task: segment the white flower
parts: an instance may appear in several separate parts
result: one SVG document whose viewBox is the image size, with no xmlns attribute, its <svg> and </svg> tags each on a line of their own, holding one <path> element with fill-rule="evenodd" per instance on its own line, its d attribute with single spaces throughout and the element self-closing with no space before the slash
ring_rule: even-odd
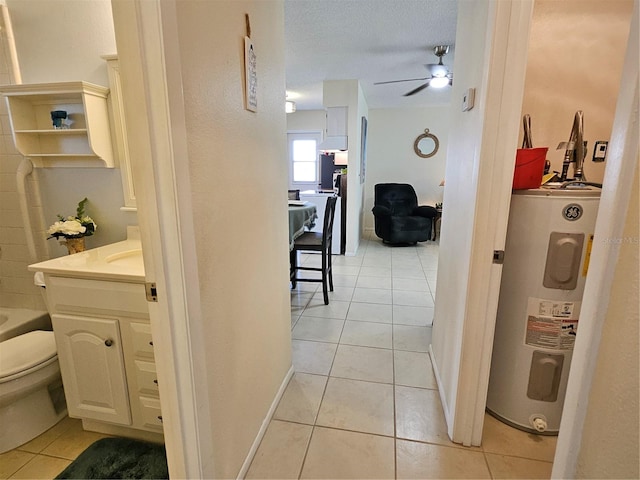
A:
<svg viewBox="0 0 640 480">
<path fill-rule="evenodd" d="M 85 233 L 86 227 L 82 225 L 79 221 L 75 220 L 67 220 L 65 221 L 57 221 L 49 228 L 47 234 L 52 235 L 58 233 L 71 236 L 80 234 Z"/>
<path fill-rule="evenodd" d="M 58 220 L 48 228 L 47 232 L 50 238 L 57 238 L 64 237 L 65 239 L 72 238 L 80 238 L 93 235 L 97 226 L 91 217 L 85 214 L 84 207 L 88 200 L 86 198 L 79 202 L 76 212 L 76 216 L 66 216 L 58 215 Z"/>
</svg>

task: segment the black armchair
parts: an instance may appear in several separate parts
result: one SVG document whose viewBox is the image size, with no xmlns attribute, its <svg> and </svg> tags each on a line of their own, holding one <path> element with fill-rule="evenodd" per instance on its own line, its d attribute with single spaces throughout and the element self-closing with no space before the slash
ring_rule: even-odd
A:
<svg viewBox="0 0 640 480">
<path fill-rule="evenodd" d="M 372 210 L 375 218 L 375 233 L 383 242 L 393 244 L 413 244 L 432 239 L 432 223 L 437 214 L 436 208 L 429 206 L 419 206 L 414 188 L 410 184 L 385 183 L 374 185 L 374 206 Z"/>
</svg>

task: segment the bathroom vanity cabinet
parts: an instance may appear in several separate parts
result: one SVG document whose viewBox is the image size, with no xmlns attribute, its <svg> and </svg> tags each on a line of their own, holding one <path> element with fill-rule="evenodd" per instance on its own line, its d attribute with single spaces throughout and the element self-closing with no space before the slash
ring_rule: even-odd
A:
<svg viewBox="0 0 640 480">
<path fill-rule="evenodd" d="M 153 343 L 140 241 L 135 227 L 128 227 L 128 240 L 31 265 L 29 269 L 43 275 L 48 309 L 51 316 L 69 415 L 81 419 L 85 430 L 157 441 L 163 441 L 162 417 Z"/>
<path fill-rule="evenodd" d="M 61 277 L 47 274 L 45 282 L 67 403 L 70 416 L 127 426 L 132 428 L 162 433 L 162 421 L 151 331 L 144 284 Z"/>
<path fill-rule="evenodd" d="M 0 87 L 0 92 L 6 97 L 14 140 L 17 150 L 24 156 L 30 158 L 35 166 L 44 167 L 104 167 L 111 168 L 115 166 L 112 144 L 108 104 L 109 89 L 104 87 L 86 82 L 63 82 L 57 83 L 8 85 Z M 65 128 L 54 128 L 51 117 L 51 111 L 66 111 Z"/>
<path fill-rule="evenodd" d="M 67 402 L 69 416 L 108 422 L 154 432 L 162 433 L 162 419 L 155 366 L 153 344 L 144 284 L 61 277 L 47 274 L 47 300 L 49 304 Z"/>
</svg>

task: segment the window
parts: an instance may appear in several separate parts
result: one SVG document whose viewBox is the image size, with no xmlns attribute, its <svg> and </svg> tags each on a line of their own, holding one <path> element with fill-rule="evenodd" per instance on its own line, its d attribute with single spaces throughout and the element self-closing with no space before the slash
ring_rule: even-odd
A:
<svg viewBox="0 0 640 480">
<path fill-rule="evenodd" d="M 317 182 L 316 152 L 316 142 L 313 140 L 295 140 L 292 142 L 293 156 L 293 178 L 294 182 Z"/>
<path fill-rule="evenodd" d="M 288 136 L 291 179 L 292 184 L 299 184 L 303 183 L 317 185 L 318 183 L 318 145 L 322 136 L 320 132 L 304 132 L 302 133 L 289 133 Z"/>
</svg>

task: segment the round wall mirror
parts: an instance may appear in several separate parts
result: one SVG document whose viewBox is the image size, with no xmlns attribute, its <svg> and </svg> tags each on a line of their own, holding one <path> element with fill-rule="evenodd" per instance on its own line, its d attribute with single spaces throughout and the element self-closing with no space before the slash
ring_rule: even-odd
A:
<svg viewBox="0 0 640 480">
<path fill-rule="evenodd" d="M 437 137 L 429 132 L 429 129 L 425 129 L 423 134 L 419 135 L 416 139 L 414 143 L 414 150 L 416 154 L 420 157 L 425 158 L 429 158 L 433 156 L 437 153 L 439 146 L 439 142 Z"/>
</svg>

